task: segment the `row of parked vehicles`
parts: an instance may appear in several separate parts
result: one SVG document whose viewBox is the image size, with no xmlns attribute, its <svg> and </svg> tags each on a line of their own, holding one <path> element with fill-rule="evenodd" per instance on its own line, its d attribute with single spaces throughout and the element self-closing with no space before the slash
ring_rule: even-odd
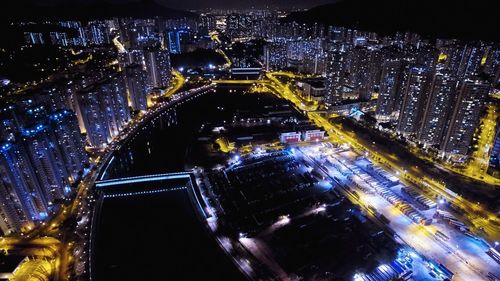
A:
<svg viewBox="0 0 500 281">
<path fill-rule="evenodd" d="M 417 223 L 428 225 L 432 221 L 428 219 L 418 211 L 410 204 L 403 198 L 394 192 L 386 185 L 371 179 L 367 181 L 368 185 L 380 195 L 397 208 L 413 221 Z"/>
<path fill-rule="evenodd" d="M 408 217 L 416 223 L 425 224 L 427 225 L 431 223 L 431 220 L 427 219 L 418 211 L 402 197 L 395 193 L 386 185 L 374 180 L 373 178 L 364 179 L 368 186 L 396 207 Z"/>
<path fill-rule="evenodd" d="M 423 195 L 414 188 L 405 186 L 401 187 L 401 192 L 411 198 L 417 202 L 425 209 L 431 209 L 437 207 L 437 203 Z"/>
<path fill-rule="evenodd" d="M 396 207 L 414 222 L 427 225 L 431 223 L 432 220 L 427 218 L 418 211 L 402 197 L 392 191 L 390 187 L 374 178 L 369 174 L 358 167 L 349 163 L 344 163 L 348 170 L 348 171 L 343 170 L 340 166 L 330 162 L 332 165 L 344 175 L 351 183 L 354 186 L 366 193 L 371 193 L 376 192 Z M 356 182 L 353 175 L 357 175 L 362 182 Z"/>
<path fill-rule="evenodd" d="M 438 209 L 435 214 L 439 218 L 446 222 L 457 229 L 467 234 L 469 233 L 469 229 L 464 223 L 459 220 L 452 214 L 446 211 Z"/>
<path fill-rule="evenodd" d="M 380 193 L 382 197 L 383 197 L 392 204 L 396 207 L 414 222 L 426 225 L 430 224 L 432 220 L 427 218 L 418 211 L 410 204 L 405 200 L 390 190 L 388 190 Z"/>
<path fill-rule="evenodd" d="M 399 182 L 399 178 L 389 173 L 382 168 L 380 167 L 375 166 L 371 163 L 370 163 L 366 165 L 365 170 L 373 176 L 376 175 L 376 176 L 384 181 L 384 184 L 390 187 L 397 185 Z"/>
</svg>

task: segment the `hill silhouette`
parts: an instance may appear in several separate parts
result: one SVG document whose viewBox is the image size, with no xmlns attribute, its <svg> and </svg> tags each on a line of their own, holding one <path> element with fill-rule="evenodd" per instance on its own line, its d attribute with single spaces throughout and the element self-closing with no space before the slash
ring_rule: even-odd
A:
<svg viewBox="0 0 500 281">
<path fill-rule="evenodd" d="M 432 38 L 455 38 L 467 40 L 474 40 L 499 41 L 500 34 L 496 28 L 498 28 L 498 10 L 494 8 L 494 1 L 486 0 L 478 0 L 466 2 L 459 0 L 345 0 L 320 6 L 304 11 L 291 13 L 284 21 L 295 21 L 303 23 L 312 23 L 316 22 L 330 25 L 352 27 L 360 30 L 373 31 L 383 34 L 392 34 L 398 31 L 411 31 Z"/>
<path fill-rule="evenodd" d="M 30 20 L 34 21 L 49 20 L 78 20 L 105 19 L 113 17 L 125 17 L 144 18 L 157 16 L 167 18 L 194 17 L 199 16 L 194 13 L 186 11 L 169 8 L 150 0 L 135 1 L 122 3 L 114 3 L 103 1 L 57 1 L 50 5 L 42 5 L 32 0 L 20 0 L 9 3 L 9 5 L 0 10 L 0 16 L 2 21 L 25 21 Z"/>
</svg>

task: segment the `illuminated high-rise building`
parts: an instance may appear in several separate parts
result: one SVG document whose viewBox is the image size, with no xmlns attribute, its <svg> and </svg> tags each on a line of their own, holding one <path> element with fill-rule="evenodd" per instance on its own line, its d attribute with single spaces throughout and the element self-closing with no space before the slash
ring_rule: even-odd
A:
<svg viewBox="0 0 500 281">
<path fill-rule="evenodd" d="M 115 75 L 88 88 L 77 94 L 79 113 L 83 121 L 88 140 L 91 147 L 101 148 L 111 141 L 114 137 L 118 135 L 120 131 L 130 118 L 126 94 L 126 88 L 124 79 L 121 75 L 115 74 Z"/>
<path fill-rule="evenodd" d="M 45 109 L 55 110 L 59 110 L 71 107 L 71 97 L 69 92 L 64 86 L 60 85 L 54 85 L 50 84 L 45 87 L 27 93 L 14 100 L 22 108 L 29 108 L 28 110 L 36 111 L 39 107 L 45 108 L 41 110 L 45 112 Z M 37 112 L 27 112 L 30 114 L 34 114 Z"/>
<path fill-rule="evenodd" d="M 287 45 L 285 41 L 275 41 L 277 42 L 272 42 L 265 45 L 264 50 L 264 61 L 266 70 L 275 70 L 282 69 L 286 68 L 287 64 Z"/>
<path fill-rule="evenodd" d="M 237 37 L 246 36 L 250 35 L 250 34 L 252 30 L 252 20 L 251 16 L 242 14 L 231 14 L 226 17 L 226 34 L 231 37 Z"/>
<path fill-rule="evenodd" d="M 124 72 L 125 76 L 128 95 L 132 109 L 135 110 L 139 110 L 143 111 L 147 110 L 147 77 L 145 72 L 140 65 L 132 65 L 125 68 Z"/>
<path fill-rule="evenodd" d="M 64 110 L 49 114 L 43 106 L 36 106 L 27 100 L 20 103 L 24 107 L 19 106 L 7 105 L 2 112 L 1 128 L 4 133 L 0 137 L 5 140 L 1 145 L 0 166 L 0 196 L 1 200 L 0 213 L 0 229 L 5 233 L 17 232 L 33 226 L 32 222 L 44 220 L 50 212 L 56 210 L 59 200 L 64 198 L 71 192 L 70 185 L 80 177 L 88 158 L 84 150 L 84 143 L 78 127 L 78 122 L 72 112 Z"/>
<path fill-rule="evenodd" d="M 182 53 L 182 48 L 181 44 L 188 34 L 188 32 L 184 30 L 172 30 L 167 32 L 167 36 L 168 48 L 171 54 L 178 54 Z"/>
<path fill-rule="evenodd" d="M 414 55 L 415 59 L 415 64 L 417 65 L 421 65 L 431 69 L 434 69 L 437 63 L 439 56 L 439 51 L 434 47 L 432 47 L 428 45 L 420 45 L 419 43 L 418 48 L 417 48 L 413 51 L 410 53 Z"/>
<path fill-rule="evenodd" d="M 457 80 L 448 70 L 441 69 L 434 74 L 431 85 L 429 89 L 429 97 L 426 104 L 423 117 L 423 121 L 419 130 L 417 139 L 427 145 L 437 145 L 441 143 L 453 105 L 456 92 Z"/>
<path fill-rule="evenodd" d="M 379 92 L 376 109 L 376 118 L 381 121 L 388 121 L 395 118 L 397 115 L 398 103 L 400 99 L 399 95 L 401 95 L 403 84 L 405 67 L 404 62 L 398 59 L 384 61 L 380 81 Z"/>
<path fill-rule="evenodd" d="M 325 58 L 327 54 L 324 51 L 321 39 L 316 38 L 314 39 L 303 39 L 295 40 L 287 42 L 286 57 L 288 66 L 294 68 L 298 71 L 304 73 L 319 73 L 325 69 Z M 284 54 L 276 54 L 279 56 Z"/>
<path fill-rule="evenodd" d="M 455 43 L 446 45 L 441 48 L 441 56 L 444 64 L 456 77 L 460 79 L 465 78 L 479 74 L 481 71 L 481 65 L 483 57 L 486 53 L 486 49 L 482 46 L 477 44 L 472 44 L 464 45 Z"/>
<path fill-rule="evenodd" d="M 484 73 L 488 74 L 489 75 L 496 76 L 494 82 L 495 80 L 495 83 L 499 84 L 500 82 L 498 78 L 500 73 L 500 48 L 496 48 L 490 47 L 491 48 L 487 48 L 487 52 L 482 61 L 481 62 L 481 67 Z"/>
<path fill-rule="evenodd" d="M 169 53 L 167 49 L 161 48 L 149 48 L 144 50 L 144 54 L 146 69 L 148 80 L 148 86 L 152 88 L 163 88 L 168 86 L 170 82 L 171 78 L 171 67 Z"/>
<path fill-rule="evenodd" d="M 72 36 L 68 38 L 68 44 L 72 46 L 86 46 L 88 43 L 87 35 L 85 29 L 79 21 L 60 21 L 62 22 L 58 22 L 58 25 L 74 30 L 76 36 Z"/>
<path fill-rule="evenodd" d="M 330 105 L 340 104 L 342 102 L 342 98 L 343 88 L 346 81 L 347 65 L 347 54 L 342 50 L 335 50 L 329 52 L 328 56 L 328 60 L 326 70 L 326 82 L 325 84 L 327 93 L 326 98 L 326 103 Z"/>
<path fill-rule="evenodd" d="M 29 155 L 24 145 L 17 143 L 6 142 L 1 145 L 0 166 L 0 176 L 4 185 L 8 188 L 9 196 L 13 199 L 17 209 L 17 213 L 24 224 L 29 224 L 35 221 L 43 220 L 48 216 L 49 210 L 49 205 L 44 195 L 43 189 L 38 179 L 35 169 L 30 160 Z"/>
<path fill-rule="evenodd" d="M 399 116 L 397 127 L 397 131 L 405 135 L 413 134 L 417 132 L 421 125 L 425 107 L 427 100 L 429 87 L 432 73 L 427 67 L 412 67 L 410 70 L 407 82 L 405 84 L 402 92 L 403 96 L 403 100 Z"/>
<path fill-rule="evenodd" d="M 49 206 L 54 206 L 57 199 L 63 199 L 69 191 L 67 188 L 69 184 L 67 180 L 68 178 L 64 164 L 63 158 L 56 141 L 48 131 L 46 124 L 38 124 L 30 128 L 23 129 L 22 134 L 22 140 L 20 144 L 26 151 L 29 157 L 30 164 L 33 168 L 41 188 L 42 194 L 38 193 L 37 196 L 43 196 Z"/>
<path fill-rule="evenodd" d="M 66 170 L 67 182 L 73 183 L 80 178 L 86 164 L 88 164 L 89 160 L 88 156 L 84 150 L 85 143 L 78 126 L 78 122 L 74 113 L 67 110 L 61 110 L 50 115 L 49 117 L 48 130 L 57 144 L 59 151 L 60 151 L 65 170 Z"/>
<path fill-rule="evenodd" d="M 359 94 L 360 99 L 365 100 L 370 100 L 376 84 L 377 76 L 380 75 L 379 68 L 380 70 L 380 54 L 375 50 L 362 47 L 357 47 L 352 50 L 350 57 L 350 63 L 349 67 L 350 76 L 349 83 Z"/>
<path fill-rule="evenodd" d="M 50 32 L 50 36 L 52 44 L 55 45 L 63 46 L 65 47 L 70 45 L 70 41 L 68 36 L 67 33 L 63 32 Z"/>
<path fill-rule="evenodd" d="M 480 120 L 480 114 L 484 107 L 484 103 L 490 89 L 490 84 L 476 77 L 471 77 L 462 81 L 459 89 L 458 94 L 451 117 L 449 127 L 445 137 L 441 145 L 441 149 L 444 153 L 448 154 L 467 155 L 468 151 L 469 151 L 472 139 Z"/>
<path fill-rule="evenodd" d="M 110 30 L 107 22 L 105 21 L 91 21 L 88 25 L 90 36 L 89 35 L 91 45 L 100 45 L 109 44 L 111 43 L 110 36 Z"/>
<path fill-rule="evenodd" d="M 484 47 L 479 45 L 466 45 L 461 48 L 460 59 L 460 63 L 457 70 L 457 76 L 461 78 L 465 78 L 476 75 L 480 74 L 481 70 L 481 62 L 483 57 L 485 53 Z"/>
<path fill-rule="evenodd" d="M 119 52 L 118 55 L 118 59 L 120 66 L 120 67 L 124 68 L 131 65 L 140 65 L 145 70 L 144 51 L 141 49 L 130 49 L 128 50 L 123 52 Z"/>
<path fill-rule="evenodd" d="M 24 35 L 25 41 L 27 44 L 36 45 L 41 45 L 45 44 L 45 41 L 42 33 L 38 32 L 24 32 Z"/>
<path fill-rule="evenodd" d="M 107 108 L 106 102 L 105 102 L 99 93 L 89 90 L 87 90 L 78 94 L 78 100 L 79 114 L 84 124 L 85 131 L 89 145 L 93 147 L 101 147 L 108 143 L 111 139 L 110 128 L 108 127 Z"/>
<path fill-rule="evenodd" d="M 19 232 L 25 225 L 29 223 L 28 219 L 24 213 L 18 197 L 15 191 L 12 186 L 7 183 L 0 181 L 0 230 L 3 235 L 8 235 L 15 232 Z M 0 175 L 4 174 L 1 170 Z M 0 169 L 2 169 L 1 165 Z"/>
<path fill-rule="evenodd" d="M 207 34 L 212 31 L 216 29 L 216 20 L 215 16 L 208 14 L 201 14 L 200 19 L 200 27 L 199 31 L 203 34 Z"/>
</svg>

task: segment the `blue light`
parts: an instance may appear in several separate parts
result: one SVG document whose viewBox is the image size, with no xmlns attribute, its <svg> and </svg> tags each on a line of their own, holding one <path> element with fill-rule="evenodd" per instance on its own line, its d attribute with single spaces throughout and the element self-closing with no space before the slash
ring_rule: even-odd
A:
<svg viewBox="0 0 500 281">
<path fill-rule="evenodd" d="M 136 183 L 143 182 L 154 181 L 170 179 L 175 179 L 190 178 L 189 174 L 174 174 L 170 175 L 165 175 L 156 176 L 156 175 L 145 176 L 126 178 L 119 179 L 113 180 L 107 180 L 96 183 L 96 187 L 103 187 L 117 185 Z"/>
<path fill-rule="evenodd" d="M 71 192 L 71 188 L 69 186 L 65 186 L 67 187 L 64 187 L 64 190 L 66 194 L 70 193 Z"/>
<path fill-rule="evenodd" d="M 2 153 L 3 153 L 9 150 L 12 146 L 12 144 L 10 143 L 5 143 L 1 145 L 0 148 Z"/>
<path fill-rule="evenodd" d="M 1 85 L 5 86 L 9 85 L 11 81 L 7 79 L 4 79 L 0 80 L 1 83 L 0 84 L 3 84 Z"/>
<path fill-rule="evenodd" d="M 26 137 L 32 136 L 44 130 L 45 128 L 46 127 L 42 124 L 39 124 L 34 127 L 30 129 L 23 129 L 22 131 L 22 135 Z"/>
<path fill-rule="evenodd" d="M 139 191 L 123 193 L 118 193 L 108 194 L 104 195 L 104 198 L 110 198 L 119 197 L 132 196 L 141 195 L 158 193 L 176 191 L 183 190 L 187 190 L 187 188 L 185 187 L 177 187 L 173 188 L 168 188 L 160 189 L 145 191 Z"/>
<path fill-rule="evenodd" d="M 57 113 L 51 114 L 49 117 L 49 119 L 54 121 L 58 121 L 71 114 L 71 112 L 66 110 L 64 110 Z"/>
</svg>

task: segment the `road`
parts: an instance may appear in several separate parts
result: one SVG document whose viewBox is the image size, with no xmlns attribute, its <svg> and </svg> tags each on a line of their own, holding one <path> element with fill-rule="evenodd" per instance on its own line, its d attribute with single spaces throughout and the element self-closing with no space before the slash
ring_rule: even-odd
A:
<svg viewBox="0 0 500 281">
<path fill-rule="evenodd" d="M 169 97 L 176 93 L 178 91 L 185 85 L 186 79 L 187 78 L 183 77 L 181 73 L 175 70 L 173 70 L 172 73 L 173 78 L 174 78 L 170 87 L 166 90 L 164 95 L 167 97 Z"/>
<path fill-rule="evenodd" d="M 496 128 L 498 116 L 495 105 L 491 104 L 487 106 L 487 114 L 482 118 L 481 123 L 480 133 L 477 137 L 478 141 L 475 150 L 472 154 L 465 170 L 458 170 L 457 172 L 473 178 L 483 180 L 493 184 L 500 184 L 500 179 L 493 177 L 487 173 L 489 163 L 490 153 L 493 146 L 496 132 Z"/>
<path fill-rule="evenodd" d="M 209 33 L 209 34 L 211 38 L 216 44 L 217 45 L 216 52 L 222 55 L 224 58 L 226 62 L 223 66 L 223 67 L 227 69 L 231 67 L 232 63 L 230 59 L 224 51 L 223 48 L 224 48 L 223 43 L 218 37 L 219 35 L 217 31 L 213 31 Z"/>
</svg>

